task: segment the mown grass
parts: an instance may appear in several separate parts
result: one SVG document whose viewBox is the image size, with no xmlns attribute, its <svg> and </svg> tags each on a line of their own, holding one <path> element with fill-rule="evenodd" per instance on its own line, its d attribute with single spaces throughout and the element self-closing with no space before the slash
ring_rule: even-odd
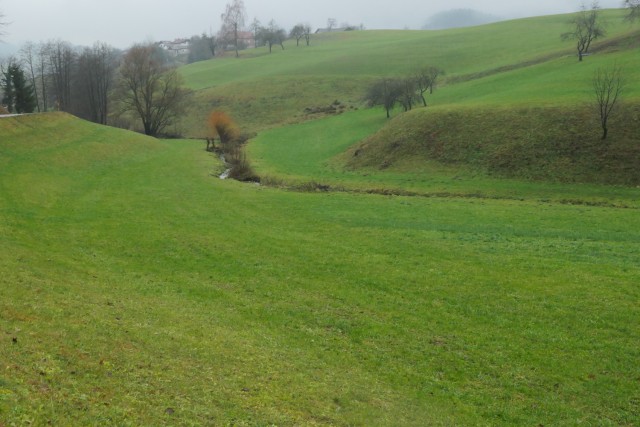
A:
<svg viewBox="0 0 640 427">
<path fill-rule="evenodd" d="M 4 424 L 235 425 L 477 425 L 552 424 L 556 423 L 631 424 L 638 423 L 638 332 L 639 220 L 636 210 L 499 200 L 387 197 L 341 193 L 301 194 L 218 180 L 210 175 L 216 161 L 195 141 L 160 141 L 92 125 L 64 116 L 47 115 L 0 120 L 3 136 L 0 199 L 0 419 Z"/>
</svg>

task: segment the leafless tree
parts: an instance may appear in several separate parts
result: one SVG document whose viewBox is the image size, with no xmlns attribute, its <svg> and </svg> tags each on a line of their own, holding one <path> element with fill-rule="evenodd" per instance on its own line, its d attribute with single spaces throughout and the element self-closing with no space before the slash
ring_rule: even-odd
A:
<svg viewBox="0 0 640 427">
<path fill-rule="evenodd" d="M 305 24 L 304 27 L 305 34 L 304 34 L 306 42 L 307 47 L 308 46 L 310 45 L 311 31 L 311 27 L 309 24 Z"/>
<path fill-rule="evenodd" d="M 38 73 L 37 69 L 38 63 L 37 53 L 38 47 L 32 42 L 26 42 L 20 50 L 21 59 L 26 69 L 33 88 L 37 111 L 41 113 L 40 98 L 38 92 L 39 85 L 38 82 Z"/>
<path fill-rule="evenodd" d="M 76 86 L 74 91 L 77 95 L 78 100 L 85 105 L 81 112 L 82 116 L 94 122 L 102 124 L 107 124 L 109 100 L 109 95 L 114 83 L 115 73 L 117 66 L 117 54 L 115 49 L 104 43 L 96 43 L 93 47 L 84 49 L 79 56 L 76 73 Z"/>
<path fill-rule="evenodd" d="M 48 49 L 46 44 L 40 43 L 38 46 L 36 59 L 37 69 L 39 73 L 39 86 L 35 91 L 39 91 L 39 95 L 41 102 L 42 111 L 46 111 L 49 107 L 49 96 L 48 89 L 50 85 L 49 83 L 50 77 L 48 61 Z"/>
<path fill-rule="evenodd" d="M 286 39 L 286 34 L 285 30 L 278 26 L 274 20 L 271 20 L 268 27 L 262 28 L 259 33 L 259 39 L 267 45 L 271 54 L 272 50 L 272 45 L 280 45 L 283 51 L 284 49 L 284 42 Z"/>
<path fill-rule="evenodd" d="M 425 94 L 429 89 L 431 85 L 431 79 L 427 69 L 419 69 L 415 74 L 415 78 L 416 88 L 419 93 L 419 96 L 423 103 L 424 107 L 427 107 L 427 103 L 426 101 Z"/>
<path fill-rule="evenodd" d="M 411 78 L 405 78 L 398 81 L 399 89 L 400 92 L 398 100 L 403 107 L 405 112 L 413 109 L 413 105 L 417 98 L 416 93 L 417 88 L 415 79 Z"/>
<path fill-rule="evenodd" d="M 337 20 L 334 18 L 329 18 L 327 21 L 327 30 L 330 32 L 335 28 L 337 24 Z"/>
<path fill-rule="evenodd" d="M 427 106 L 425 95 L 428 91 L 432 95 L 437 83 L 438 77 L 444 74 L 444 72 L 441 68 L 434 66 L 429 66 L 420 69 L 416 71 L 414 75 L 414 79 L 417 91 L 419 92 L 419 96 L 422 101 L 424 106 Z"/>
<path fill-rule="evenodd" d="M 429 93 L 432 95 L 437 85 L 438 79 L 441 76 L 445 74 L 444 70 L 438 67 L 434 66 L 429 66 L 426 70 L 427 74 L 429 78 Z"/>
<path fill-rule="evenodd" d="M 258 48 L 258 36 L 259 32 L 262 27 L 260 21 L 256 18 L 255 17 L 249 27 L 252 33 L 254 40 L 254 48 Z"/>
<path fill-rule="evenodd" d="M 583 61 L 583 56 L 589 52 L 589 48 L 592 42 L 597 39 L 603 37 L 606 33 L 604 26 L 600 17 L 600 7 L 598 2 L 595 0 L 589 10 L 583 3 L 581 10 L 572 18 L 571 23 L 574 26 L 573 31 L 562 34 L 561 37 L 564 40 L 575 40 L 579 61 Z"/>
<path fill-rule="evenodd" d="M 145 134 L 156 136 L 175 122 L 181 113 L 186 102 L 187 91 L 181 87 L 181 77 L 175 68 L 168 67 L 154 44 L 135 45 L 124 55 L 120 71 L 120 93 L 123 111 L 132 112 L 138 116 L 142 122 Z"/>
<path fill-rule="evenodd" d="M 628 9 L 628 13 L 626 17 L 626 19 L 632 22 L 636 20 L 640 20 L 640 0 L 625 0 L 624 3 L 624 7 Z"/>
<path fill-rule="evenodd" d="M 221 32 L 224 36 L 225 40 L 229 41 L 233 40 L 233 44 L 235 48 L 236 57 L 239 57 L 239 39 L 238 32 L 241 30 L 245 23 L 246 17 L 246 11 L 243 0 L 233 0 L 233 2 L 226 5 L 225 11 L 222 15 L 222 28 Z"/>
<path fill-rule="evenodd" d="M 385 109 L 387 118 L 390 118 L 390 112 L 399 101 L 402 95 L 403 89 L 402 82 L 396 79 L 383 78 L 370 85 L 365 96 L 365 99 L 370 106 L 380 105 Z"/>
<path fill-rule="evenodd" d="M 56 101 L 56 109 L 67 112 L 71 111 L 72 93 L 72 81 L 75 63 L 77 56 L 69 43 L 59 40 L 47 43 L 48 64 L 52 82 L 53 95 Z"/>
<path fill-rule="evenodd" d="M 593 86 L 595 102 L 599 113 L 600 121 L 603 132 L 602 140 L 606 140 L 608 133 L 608 121 L 623 91 L 624 82 L 622 76 L 622 69 L 617 65 L 610 69 L 598 69 L 595 74 L 593 80 Z"/>
<path fill-rule="evenodd" d="M 299 46 L 299 43 L 301 39 L 305 36 L 306 32 L 303 24 L 296 24 L 291 30 L 289 35 L 290 37 L 295 39 L 296 41 L 296 46 Z"/>
</svg>

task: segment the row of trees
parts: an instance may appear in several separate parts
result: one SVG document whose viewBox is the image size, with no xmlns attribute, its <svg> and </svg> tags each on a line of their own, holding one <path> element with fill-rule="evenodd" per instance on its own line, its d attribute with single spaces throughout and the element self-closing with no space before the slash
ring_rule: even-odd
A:
<svg viewBox="0 0 640 427">
<path fill-rule="evenodd" d="M 239 55 L 239 50 L 246 48 L 247 41 L 239 38 L 242 32 L 238 32 L 238 40 L 235 39 L 235 24 L 223 26 L 223 30 L 217 36 L 204 34 L 192 36 L 189 40 L 189 53 L 186 59 L 188 63 L 206 60 L 213 58 L 218 54 L 221 54 L 230 47 Z M 284 51 L 284 42 L 288 39 L 295 39 L 298 47 L 301 40 L 305 39 L 307 47 L 310 45 L 311 35 L 311 27 L 307 24 L 297 24 L 288 33 L 273 20 L 270 21 L 267 26 L 263 26 L 258 19 L 254 19 L 249 27 L 253 40 L 253 47 L 267 46 L 271 53 L 273 46 L 280 46 Z M 233 28 L 231 32 L 224 34 L 224 28 Z"/>
<path fill-rule="evenodd" d="M 439 78 L 445 73 L 441 68 L 434 66 L 428 66 L 418 70 L 410 76 L 403 78 L 384 78 L 377 81 L 370 85 L 364 98 L 370 106 L 382 106 L 386 112 L 387 118 L 389 118 L 394 107 L 399 103 L 405 111 L 411 110 L 415 104 L 421 102 L 425 108 L 427 104 L 425 93 L 432 94 Z"/>
<path fill-rule="evenodd" d="M 303 37 L 306 41 L 307 46 L 310 44 L 311 28 L 309 24 L 298 24 L 293 27 L 289 33 L 272 20 L 264 27 L 256 17 L 248 27 L 252 34 L 254 41 L 254 47 L 263 46 L 268 46 L 270 53 L 274 45 L 279 45 L 284 49 L 284 41 L 289 37 L 296 40 L 296 45 L 299 46 L 300 41 Z M 237 57 L 241 48 L 241 34 L 246 22 L 247 15 L 243 0 L 235 0 L 227 4 L 224 13 L 221 15 L 222 23 L 218 36 L 214 43 L 223 46 L 223 49 L 230 46 L 234 49 Z"/>
<path fill-rule="evenodd" d="M 102 124 L 107 123 L 109 101 L 108 96 L 113 86 L 119 53 L 114 49 L 103 43 L 97 43 L 92 47 L 87 47 L 80 50 L 72 48 L 70 44 L 62 41 L 51 41 L 44 43 L 26 43 L 17 57 L 10 58 L 2 68 L 3 79 L 1 85 L 6 99 L 2 102 L 7 105 L 10 111 L 22 112 L 45 111 L 54 109 L 69 112 L 83 118 Z M 33 98 L 33 102 L 21 103 L 19 107 L 14 104 L 19 96 L 23 99 Z"/>
<path fill-rule="evenodd" d="M 39 44 L 27 43 L 21 50 L 19 56 L 10 59 L 6 65 L 1 67 L 0 89 L 3 93 L 2 103 L 6 105 L 10 112 L 24 113 L 54 110 L 63 111 L 100 124 L 106 124 L 111 120 L 124 127 L 134 120 L 140 122 L 145 133 L 149 135 L 158 135 L 172 125 L 183 110 L 188 93 L 182 86 L 181 78 L 164 51 L 153 43 L 136 45 L 123 53 L 103 43 L 97 43 L 92 47 L 75 49 L 69 44 L 59 40 Z"/>
</svg>

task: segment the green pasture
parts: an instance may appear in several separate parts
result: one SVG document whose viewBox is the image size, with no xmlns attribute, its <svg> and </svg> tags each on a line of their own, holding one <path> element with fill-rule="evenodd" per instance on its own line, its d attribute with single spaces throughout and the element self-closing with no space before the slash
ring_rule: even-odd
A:
<svg viewBox="0 0 640 427">
<path fill-rule="evenodd" d="M 632 110 L 610 125 L 618 133 L 611 137 L 613 153 L 603 152 L 598 125 L 590 119 L 590 111 L 569 110 L 575 117 L 564 118 L 566 111 L 557 109 L 542 114 L 537 110 L 473 109 L 420 109 L 387 122 L 382 111 L 370 109 L 262 132 L 246 149 L 256 173 L 268 184 L 293 188 L 312 188 L 316 183 L 342 191 L 432 196 L 551 200 L 564 203 L 617 205 L 639 207 L 640 194 L 634 185 L 602 185 L 603 181 L 622 181 L 637 178 L 638 145 L 637 140 L 638 124 L 628 127 L 638 110 Z M 433 133 L 438 134 L 438 146 L 426 141 Z M 554 140 L 557 135 L 565 136 L 566 141 Z"/>
<path fill-rule="evenodd" d="M 0 293 L 0 419 L 4 424 L 229 425 L 424 425 L 635 424 L 638 420 L 638 341 L 639 217 L 636 209 L 560 205 L 546 202 L 482 199 L 395 197 L 341 193 L 297 193 L 215 179 L 219 164 L 195 141 L 159 141 L 78 121 L 67 116 L 49 115 L 2 120 Z"/>
<path fill-rule="evenodd" d="M 501 22 L 484 26 L 440 31 L 403 31 L 395 30 L 355 31 L 340 33 L 313 35 L 310 46 L 296 46 L 291 40 L 285 43 L 286 50 L 275 49 L 271 55 L 266 48 L 244 50 L 240 60 L 232 56 L 191 64 L 180 69 L 189 87 L 196 90 L 236 83 L 242 81 L 254 81 L 283 76 L 298 77 L 332 76 L 362 79 L 411 73 L 418 67 L 426 65 L 437 65 L 446 70 L 450 77 L 458 77 L 506 66 L 512 66 L 537 59 L 541 60 L 547 57 L 574 53 L 574 43 L 561 41 L 560 35 L 571 29 L 568 14 Z M 608 38 L 615 39 L 633 30 L 633 26 L 623 21 L 623 13 L 619 10 L 607 10 L 602 13 L 607 22 Z"/>
<path fill-rule="evenodd" d="M 222 58 L 181 68 L 186 82 L 195 91 L 192 108 L 184 121 L 187 136 L 203 137 L 205 116 L 214 108 L 230 112 L 244 132 L 258 132 L 245 148 L 264 185 L 217 179 L 225 165 L 198 140 L 160 140 L 83 121 L 61 113 L 0 118 L 0 426 L 44 425 L 433 426 L 640 425 L 640 192 L 634 184 L 603 185 L 598 179 L 637 176 L 625 168 L 637 161 L 638 48 L 629 40 L 634 31 L 617 11 L 606 11 L 612 41 L 580 64 L 560 38 L 568 16 L 553 16 L 450 31 L 349 32 L 313 38 L 311 47 L 246 51 L 240 59 Z M 408 72 L 422 63 L 445 67 L 447 78 L 429 99 L 431 105 L 385 119 L 383 110 L 362 108 L 361 93 L 374 78 Z M 621 63 L 629 80 L 626 103 L 612 126 L 609 146 L 602 146 L 588 106 L 588 81 L 595 67 Z M 305 113 L 304 108 L 327 105 L 338 100 L 345 112 L 330 117 Z M 551 174 L 543 178 L 533 158 Z"/>
<path fill-rule="evenodd" d="M 427 65 L 435 65 L 445 70 L 446 74 L 440 81 L 441 90 L 433 96 L 432 103 L 476 103 L 533 102 L 537 104 L 556 104 L 580 100 L 590 81 L 595 64 L 611 64 L 610 60 L 599 59 L 610 54 L 618 60 L 632 79 L 637 77 L 637 28 L 623 20 L 624 14 L 619 10 L 605 10 L 602 15 L 607 23 L 607 37 L 594 43 L 593 51 L 597 53 L 578 65 L 573 41 L 562 42 L 560 35 L 570 30 L 569 14 L 509 21 L 477 27 L 439 31 L 358 31 L 330 34 L 314 35 L 310 46 L 297 46 L 289 40 L 284 51 L 276 49 L 270 55 L 266 48 L 248 49 L 239 59 L 231 56 L 191 64 L 180 69 L 187 86 L 196 92 L 191 110 L 183 122 L 185 135 L 201 137 L 206 133 L 206 116 L 212 109 L 222 109 L 231 114 L 245 131 L 252 132 L 316 118 L 304 114 L 304 108 L 327 105 L 338 99 L 349 107 L 361 107 L 367 85 L 380 77 L 404 77 Z"/>
<path fill-rule="evenodd" d="M 300 186 L 305 183 L 328 185 L 338 189 L 378 192 L 469 195 L 497 197 L 547 199 L 552 193 L 557 200 L 603 203 L 620 198 L 622 204 L 634 203 L 638 193 L 632 188 L 640 183 L 638 157 L 640 126 L 635 105 L 640 97 L 640 71 L 636 65 L 638 53 L 637 31 L 627 23 L 615 21 L 621 16 L 619 11 L 607 11 L 609 36 L 594 46 L 593 54 L 580 63 L 571 49 L 560 51 L 559 28 L 566 26 L 567 16 L 535 18 L 467 29 L 425 33 L 422 37 L 446 37 L 445 46 L 457 46 L 457 38 L 468 33 L 475 34 L 482 48 L 468 43 L 464 54 L 452 55 L 457 60 L 487 67 L 483 70 L 462 69 L 459 75 L 448 75 L 432 95 L 426 96 L 429 106 L 406 113 L 397 108 L 391 120 L 386 120 L 384 109 L 349 111 L 343 116 L 296 124 L 260 132 L 247 149 L 258 174 L 274 185 Z M 600 141 L 599 115 L 594 102 L 592 82 L 595 71 L 620 66 L 625 80 L 621 105 L 610 120 L 611 134 L 607 142 Z M 542 31 L 530 41 L 542 49 L 526 58 L 516 56 L 523 51 L 510 44 L 521 35 Z M 489 46 L 511 55 L 511 61 L 484 63 L 478 55 L 496 56 L 497 52 L 488 52 Z M 564 186 L 565 182 L 588 184 L 622 184 L 628 188 L 590 185 Z M 499 39 L 489 43 L 484 38 L 500 33 Z M 510 181 L 503 178 L 517 178 L 521 181 Z M 532 186 L 531 179 L 540 183 Z"/>
</svg>

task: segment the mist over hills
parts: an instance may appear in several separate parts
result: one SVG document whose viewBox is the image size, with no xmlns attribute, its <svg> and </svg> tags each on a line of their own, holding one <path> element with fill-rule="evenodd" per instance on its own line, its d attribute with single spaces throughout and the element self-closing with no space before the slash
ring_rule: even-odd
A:
<svg viewBox="0 0 640 427">
<path fill-rule="evenodd" d="M 472 9 L 454 9 L 437 13 L 429 18 L 423 27 L 423 29 L 432 30 L 438 30 L 452 28 L 457 28 L 481 25 L 500 21 L 506 19 L 505 18 Z"/>
</svg>

